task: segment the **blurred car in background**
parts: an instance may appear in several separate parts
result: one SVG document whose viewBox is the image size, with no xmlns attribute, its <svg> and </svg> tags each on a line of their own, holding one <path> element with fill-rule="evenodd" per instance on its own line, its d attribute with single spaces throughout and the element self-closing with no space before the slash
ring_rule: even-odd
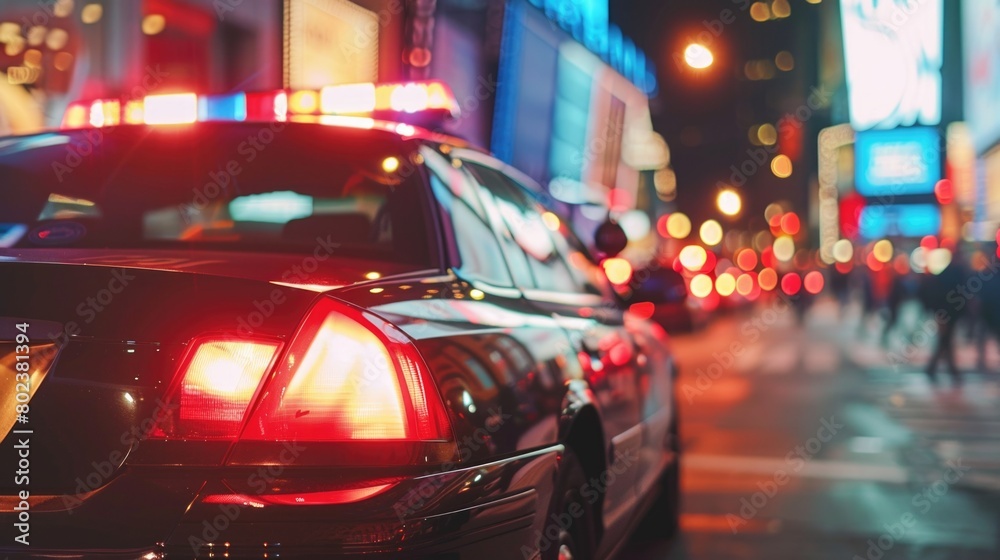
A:
<svg viewBox="0 0 1000 560">
<path fill-rule="evenodd" d="M 690 332 L 704 325 L 708 317 L 708 313 L 697 298 L 690 298 L 686 281 L 683 275 L 669 268 L 655 266 L 637 271 L 634 276 L 636 284 L 627 298 L 632 312 L 650 319 L 658 324 L 671 334 Z"/>
</svg>

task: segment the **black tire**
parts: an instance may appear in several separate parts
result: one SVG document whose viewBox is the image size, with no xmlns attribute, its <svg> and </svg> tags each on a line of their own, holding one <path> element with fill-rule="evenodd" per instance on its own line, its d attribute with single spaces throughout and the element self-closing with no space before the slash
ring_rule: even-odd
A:
<svg viewBox="0 0 1000 560">
<path fill-rule="evenodd" d="M 558 469 L 556 489 L 544 524 L 543 535 L 547 538 L 551 527 L 559 527 L 558 537 L 542 550 L 542 560 L 591 560 L 594 556 L 596 544 L 593 537 L 596 533 L 594 507 L 582 494 L 587 481 L 585 472 L 573 451 L 567 448 L 560 460 Z"/>
</svg>

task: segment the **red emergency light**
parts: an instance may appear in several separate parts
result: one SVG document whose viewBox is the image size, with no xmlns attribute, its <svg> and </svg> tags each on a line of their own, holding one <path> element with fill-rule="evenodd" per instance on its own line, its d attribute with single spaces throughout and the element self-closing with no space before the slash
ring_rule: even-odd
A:
<svg viewBox="0 0 1000 560">
<path fill-rule="evenodd" d="M 177 93 L 150 95 L 135 100 L 103 99 L 71 103 L 64 114 L 61 128 L 68 129 L 113 126 L 124 124 L 176 125 L 216 121 L 248 121 L 252 122 L 299 121 L 372 127 L 375 120 L 430 126 L 459 116 L 458 104 L 450 88 L 442 82 L 433 80 L 384 84 L 366 83 L 328 86 L 317 90 L 283 90 L 215 95 L 198 95 L 194 93 Z"/>
</svg>

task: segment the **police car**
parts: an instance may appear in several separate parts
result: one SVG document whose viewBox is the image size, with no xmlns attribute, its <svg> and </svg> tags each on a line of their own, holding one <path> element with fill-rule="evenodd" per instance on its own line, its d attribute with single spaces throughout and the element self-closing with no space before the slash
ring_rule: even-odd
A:
<svg viewBox="0 0 1000 560">
<path fill-rule="evenodd" d="M 677 525 L 679 451 L 671 356 L 663 329 L 631 313 L 568 224 L 538 201 L 539 187 L 524 175 L 457 138 L 433 132 L 434 123 L 458 111 L 448 87 L 437 81 L 209 96 L 179 93 L 71 104 L 60 130 L 0 140 L 0 420 L 0 463 L 13 471 L 22 459 L 31 463 L 23 477 L 0 476 L 0 518 L 11 533 L 0 553 L 15 558 L 491 558 L 610 558 L 637 527 L 668 535 Z"/>
</svg>

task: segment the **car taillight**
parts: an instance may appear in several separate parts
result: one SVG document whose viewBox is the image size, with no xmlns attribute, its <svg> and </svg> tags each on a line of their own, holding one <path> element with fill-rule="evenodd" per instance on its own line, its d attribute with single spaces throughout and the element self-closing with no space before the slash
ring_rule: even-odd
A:
<svg viewBox="0 0 1000 560">
<path fill-rule="evenodd" d="M 426 366 L 412 342 L 397 328 L 373 315 L 323 298 L 308 314 L 267 386 L 241 437 L 245 441 L 345 442 L 389 442 L 393 441 L 424 442 L 452 440 L 450 424 L 439 394 L 430 383 Z"/>
<path fill-rule="evenodd" d="M 193 342 L 187 357 L 182 363 L 179 379 L 168 397 L 168 409 L 150 435 L 151 438 L 185 438 L 216 439 L 235 438 L 238 434 L 247 410 L 265 375 L 271 368 L 280 346 L 277 341 L 249 341 L 222 337 L 218 338 L 206 337 Z"/>
</svg>

